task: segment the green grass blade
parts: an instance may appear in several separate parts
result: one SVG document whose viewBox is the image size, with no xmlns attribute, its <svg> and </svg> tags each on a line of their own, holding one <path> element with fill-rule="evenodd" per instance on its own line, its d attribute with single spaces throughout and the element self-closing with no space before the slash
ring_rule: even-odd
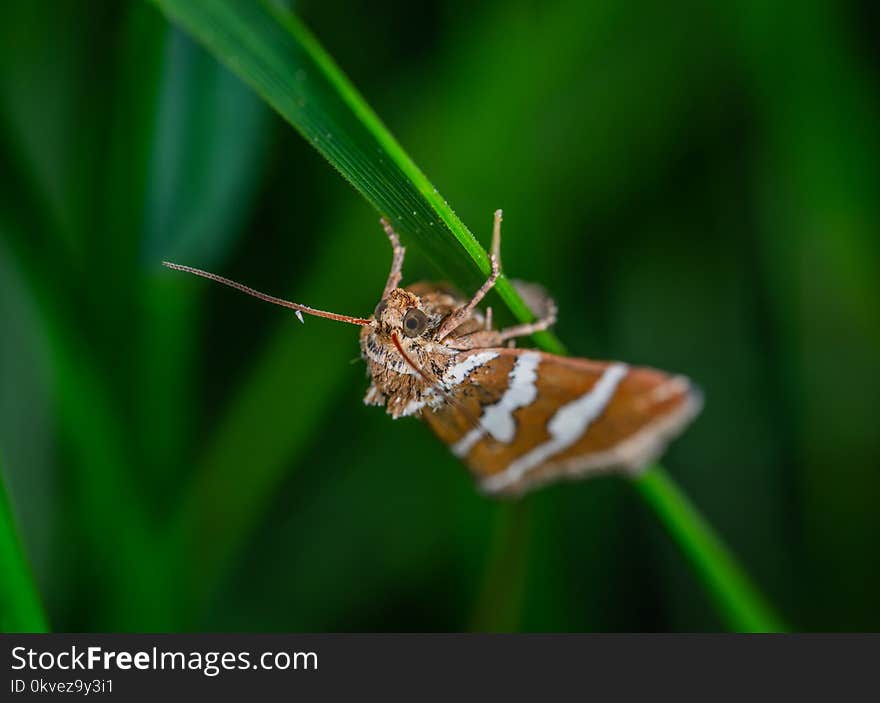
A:
<svg viewBox="0 0 880 703">
<path fill-rule="evenodd" d="M 170 17 L 194 34 L 207 48 L 251 86 L 292 125 L 381 213 L 390 219 L 408 242 L 415 242 L 458 283 L 474 286 L 486 276 L 490 266 L 484 249 L 404 151 L 337 66 L 297 18 L 269 2 L 238 3 L 231 0 L 154 0 Z M 665 521 L 674 539 L 691 559 L 730 624 L 738 629 L 774 629 L 778 622 L 762 604 L 735 562 L 676 486 L 658 469 L 653 469 L 638 484 L 645 499 Z M 530 320 L 531 313 L 503 276 L 495 289 L 517 319 Z M 544 350 L 562 352 L 563 346 L 552 334 L 535 335 L 535 341 Z"/>
<path fill-rule="evenodd" d="M 66 498 L 81 517 L 83 556 L 95 566 L 100 565 L 107 577 L 102 583 L 109 593 L 101 605 L 107 610 L 94 613 L 98 627 L 158 629 L 168 623 L 152 612 L 159 606 L 157 595 L 165 584 L 157 576 L 153 559 L 158 557 L 152 541 L 148 518 L 137 499 L 138 491 L 129 468 L 132 464 L 124 440 L 125 432 L 107 380 L 71 320 L 75 319 L 70 302 L 53 280 L 41 275 L 38 261 L 13 247 L 13 259 L 21 272 L 40 312 L 40 323 L 45 331 L 54 383 L 54 393 L 65 468 L 69 470 L 74 491 Z M 24 234 L 5 234 L 18 229 L 17 223 L 0 219 L 0 234 L 12 242 L 25 241 Z M 37 234 L 47 228 L 38 216 L 30 219 L 20 230 Z"/>
<path fill-rule="evenodd" d="M 475 606 L 470 626 L 472 632 L 509 632 L 519 630 L 519 620 L 522 609 L 528 565 L 530 527 L 532 507 L 528 501 L 521 501 L 511 504 L 501 504 L 496 517 L 496 529 L 480 595 Z"/>
<path fill-rule="evenodd" d="M 638 491 L 655 512 L 672 538 L 689 560 L 728 627 L 739 632 L 783 632 L 787 628 L 766 602 L 716 533 L 663 468 L 654 466 L 633 481 Z"/>
<path fill-rule="evenodd" d="M 142 86 L 137 99 L 125 94 L 122 99 L 139 106 L 139 112 L 151 115 L 140 133 L 120 140 L 120 163 L 126 163 L 111 183 L 118 197 L 108 199 L 131 203 L 120 211 L 116 231 L 138 231 L 142 280 L 140 284 L 140 352 L 136 359 L 138 389 L 137 455 L 157 505 L 176 499 L 181 473 L 178 459 L 192 450 L 186 443 L 195 413 L 198 323 L 201 295 L 187 295 L 190 282 L 169 275 L 157 266 L 160 260 L 198 261 L 200 266 L 212 269 L 225 257 L 242 231 L 242 221 L 251 209 L 262 170 L 268 109 L 257 96 L 185 34 L 170 26 L 153 6 L 138 4 L 135 8 L 132 34 L 141 38 L 134 48 L 149 44 L 157 67 L 146 80 L 137 80 L 145 51 L 128 51 L 122 63 L 130 79 L 124 82 Z M 124 160 L 123 154 L 132 151 L 131 143 L 140 144 L 141 158 Z"/>
<path fill-rule="evenodd" d="M 0 632 L 49 632 L 48 622 L 29 567 L 19 540 L 2 474 L 2 466 L 0 466 L 0 572 L 3 576 L 0 580 Z"/>
</svg>

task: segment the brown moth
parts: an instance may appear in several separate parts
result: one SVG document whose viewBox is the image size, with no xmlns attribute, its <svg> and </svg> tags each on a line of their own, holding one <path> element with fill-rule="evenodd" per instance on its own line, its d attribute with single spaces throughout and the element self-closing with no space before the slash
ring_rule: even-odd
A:
<svg viewBox="0 0 880 703">
<path fill-rule="evenodd" d="M 556 306 L 537 285 L 515 283 L 538 317 L 535 322 L 494 330 L 490 307 L 484 314 L 476 307 L 493 287 L 499 275 L 500 229 L 502 212 L 495 212 L 490 277 L 468 301 L 444 285 L 421 283 L 400 289 L 404 250 L 388 221 L 381 221 L 393 248 L 392 266 L 380 301 L 369 319 L 326 312 L 263 294 L 239 283 L 197 269 L 164 262 L 166 266 L 208 278 L 267 301 L 293 309 L 302 322 L 301 312 L 362 326 L 360 345 L 371 382 L 363 402 L 384 407 L 392 417 L 419 416 L 471 470 L 483 491 L 493 495 L 518 495 L 550 482 L 613 472 L 636 474 L 663 452 L 667 444 L 687 426 L 701 408 L 701 394 L 687 378 L 648 368 L 631 367 L 623 363 L 570 358 L 512 346 L 516 338 L 549 328 L 556 320 Z"/>
</svg>

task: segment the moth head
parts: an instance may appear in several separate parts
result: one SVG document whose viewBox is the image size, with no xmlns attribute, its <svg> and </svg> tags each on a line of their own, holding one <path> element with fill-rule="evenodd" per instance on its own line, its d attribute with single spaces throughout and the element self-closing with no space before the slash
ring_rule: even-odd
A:
<svg viewBox="0 0 880 703">
<path fill-rule="evenodd" d="M 388 296 L 377 305 L 374 313 L 374 317 L 378 324 L 378 329 L 387 334 L 398 333 L 400 337 L 414 339 L 425 335 L 432 327 L 432 320 L 423 308 L 420 298 L 411 292 L 398 288 L 391 291 Z"/>
</svg>

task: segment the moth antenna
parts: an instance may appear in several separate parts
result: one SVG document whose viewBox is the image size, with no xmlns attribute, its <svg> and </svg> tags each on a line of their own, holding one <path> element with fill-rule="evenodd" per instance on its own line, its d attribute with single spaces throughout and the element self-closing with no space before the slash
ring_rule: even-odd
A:
<svg viewBox="0 0 880 703">
<path fill-rule="evenodd" d="M 225 285 L 264 301 L 294 310 L 299 321 L 303 322 L 302 313 L 363 326 L 373 326 L 374 322 L 368 319 L 338 314 L 316 309 L 269 295 L 227 278 L 196 268 L 164 261 L 163 265 L 171 269 L 196 275 Z"/>
</svg>

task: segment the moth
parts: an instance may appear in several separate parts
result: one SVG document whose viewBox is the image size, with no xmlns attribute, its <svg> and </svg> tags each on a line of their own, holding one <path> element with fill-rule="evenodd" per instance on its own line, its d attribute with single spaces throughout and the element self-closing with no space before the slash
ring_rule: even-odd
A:
<svg viewBox="0 0 880 703">
<path fill-rule="evenodd" d="M 500 276 L 500 239 L 502 212 L 497 210 L 494 219 L 490 277 L 468 300 L 444 284 L 419 283 L 400 288 L 405 250 L 388 220 L 380 220 L 392 247 L 392 265 L 380 301 L 369 318 L 362 318 L 323 311 L 268 295 L 223 277 L 187 266 L 163 262 L 168 267 L 216 281 L 260 299 L 294 310 L 301 323 L 303 313 L 361 326 L 360 344 L 370 380 L 364 403 L 384 407 L 393 418 L 417 416 L 468 466 L 483 492 L 497 496 L 517 496 L 547 483 L 613 472 L 637 474 L 660 455 L 672 439 L 680 434 L 701 409 L 702 397 L 696 386 L 686 377 L 623 363 L 571 358 L 514 346 L 516 339 L 550 328 L 556 321 L 557 306 L 538 285 L 514 282 L 538 318 L 533 322 L 495 330 L 490 307 L 484 312 L 477 308 Z"/>
</svg>

